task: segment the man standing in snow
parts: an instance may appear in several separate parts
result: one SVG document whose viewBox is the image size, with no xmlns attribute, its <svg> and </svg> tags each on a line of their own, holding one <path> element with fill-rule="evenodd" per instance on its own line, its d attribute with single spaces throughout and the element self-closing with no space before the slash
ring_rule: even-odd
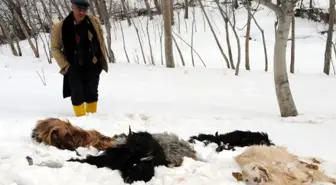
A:
<svg viewBox="0 0 336 185">
<path fill-rule="evenodd" d="M 102 69 L 106 72 L 108 71 L 107 58 L 107 51 L 101 26 L 98 18 L 87 14 L 88 7 L 90 6 L 88 0 L 71 0 L 72 6 L 72 10 L 66 18 L 53 25 L 52 29 L 51 50 L 53 56 L 57 62 L 60 69 L 60 73 L 64 75 L 63 82 L 63 98 L 71 97 L 73 108 L 76 116 L 82 116 L 88 113 L 95 113 L 97 110 L 99 80 Z"/>
</svg>

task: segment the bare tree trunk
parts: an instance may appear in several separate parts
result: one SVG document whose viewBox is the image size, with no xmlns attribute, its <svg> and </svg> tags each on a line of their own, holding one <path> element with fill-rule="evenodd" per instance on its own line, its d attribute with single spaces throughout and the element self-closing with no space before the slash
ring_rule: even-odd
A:
<svg viewBox="0 0 336 185">
<path fill-rule="evenodd" d="M 194 51 L 201 61 L 204 67 L 206 67 L 206 65 L 204 61 L 197 51 L 187 42 L 180 37 L 179 35 L 174 32 L 173 32 L 175 35 L 176 36 L 180 39 L 187 45 L 193 50 L 191 51 Z"/>
<path fill-rule="evenodd" d="M 237 65 L 235 69 L 236 69 L 235 74 L 236 75 L 238 75 L 239 71 L 239 67 L 241 59 L 241 51 L 240 40 L 238 34 L 236 30 L 236 22 L 235 9 L 233 8 L 239 8 L 234 5 L 237 5 L 238 7 L 238 4 L 233 4 L 231 7 L 232 12 L 233 24 L 229 18 L 229 15 L 226 13 L 225 13 L 230 26 L 232 29 L 232 30 L 234 33 L 236 39 L 237 45 Z M 237 0 L 233 1 L 237 3 L 237 1 L 235 1 Z M 231 65 L 234 67 L 234 64 Z M 228 11 L 227 9 L 226 11 Z"/>
<path fill-rule="evenodd" d="M 184 0 L 184 6 L 185 4 L 184 11 L 185 11 L 184 14 L 184 19 L 188 19 L 188 6 L 189 8 L 188 4 L 188 0 Z"/>
<path fill-rule="evenodd" d="M 333 61 L 331 61 L 331 65 L 334 73 L 335 75 L 336 73 L 335 67 Z M 334 43 L 332 43 L 333 47 L 334 54 L 336 55 L 336 47 Z"/>
<path fill-rule="evenodd" d="M 21 9 L 21 2 L 19 1 L 7 0 L 7 2 L 5 1 L 9 9 L 12 14 L 13 18 L 12 19 L 12 24 L 15 34 L 21 39 L 28 39 L 26 35 L 29 34 L 27 35 L 31 35 L 31 31 L 28 25 L 28 24 L 23 17 L 23 13 Z M 24 29 L 26 29 L 27 34 L 24 33 Z M 20 18 L 21 22 L 20 23 L 18 18 Z M 23 30 L 23 26 L 24 28 Z"/>
<path fill-rule="evenodd" d="M 280 108 L 281 117 L 297 116 L 298 114 L 290 88 L 287 71 L 286 62 L 286 54 L 287 42 L 289 34 L 289 30 L 294 12 L 294 1 L 286 1 L 282 2 L 281 6 L 276 5 L 269 0 L 254 0 L 260 3 L 274 11 L 276 13 L 279 23 L 278 27 L 276 31 L 276 39 L 274 49 L 274 75 L 275 89 L 278 102 L 279 110 Z"/>
<path fill-rule="evenodd" d="M 71 11 L 71 8 L 69 4 L 67 3 L 70 1 L 66 0 L 63 0 L 64 4 L 66 8 L 67 13 Z"/>
<path fill-rule="evenodd" d="M 290 69 L 290 73 L 294 74 L 295 68 L 295 17 L 294 14 L 292 19 L 291 34 L 291 54 Z"/>
<path fill-rule="evenodd" d="M 165 44 L 165 53 L 166 67 L 170 68 L 174 68 L 175 66 L 173 55 L 172 35 L 172 18 L 171 11 L 172 13 L 171 6 L 171 1 L 173 0 L 162 0 L 164 1 L 163 6 L 163 16 L 164 26 Z"/>
<path fill-rule="evenodd" d="M 173 2 L 175 0 L 171 0 L 169 1 L 170 5 L 169 9 L 170 11 L 171 21 L 171 25 L 174 25 L 175 24 L 174 17 Z"/>
<path fill-rule="evenodd" d="M 283 16 L 279 18 L 279 26 L 277 30 L 277 35 L 275 44 L 274 65 L 274 78 L 277 97 L 281 114 L 282 117 L 297 116 L 298 114 L 292 95 L 290 88 L 289 83 L 288 77 L 286 69 L 286 49 L 288 36 L 289 32 L 290 22 L 291 16 Z"/>
<path fill-rule="evenodd" d="M 246 1 L 246 7 L 248 12 L 247 25 L 246 31 L 245 48 L 245 66 L 246 70 L 250 70 L 249 52 L 249 42 L 250 38 L 251 22 L 251 11 L 250 2 L 248 1 Z"/>
<path fill-rule="evenodd" d="M 131 22 L 128 12 L 128 8 L 127 8 L 125 0 L 121 0 L 123 10 L 127 20 L 129 26 L 131 26 Z"/>
<path fill-rule="evenodd" d="M 146 8 L 147 8 L 148 15 L 150 18 L 151 21 L 153 18 L 152 12 L 150 6 L 150 5 L 148 0 L 144 0 Z"/>
<path fill-rule="evenodd" d="M 42 6 L 44 13 L 45 17 L 47 17 L 50 28 L 51 30 L 52 23 L 53 23 L 51 15 L 52 12 L 49 12 L 45 3 L 45 0 L 40 0 L 40 2 L 42 5 Z"/>
<path fill-rule="evenodd" d="M 181 29 L 180 28 L 180 11 L 177 11 L 178 25 L 178 30 L 179 34 Z"/>
<path fill-rule="evenodd" d="M 104 22 L 104 17 L 101 11 L 100 5 L 100 1 L 99 3 L 100 0 L 92 0 L 94 5 L 96 8 L 96 10 L 99 16 L 99 18 L 102 24 L 106 24 Z"/>
<path fill-rule="evenodd" d="M 30 12 L 31 10 L 29 11 L 27 7 L 28 6 L 24 6 L 24 8 L 27 13 L 27 22 L 32 29 L 31 30 L 31 36 L 32 34 L 35 41 L 36 52 L 36 57 L 39 58 L 40 56 L 39 50 L 38 41 L 37 41 L 39 32 L 36 27 L 32 21 L 32 16 Z M 39 14 L 39 11 L 36 9 L 37 14 Z"/>
<path fill-rule="evenodd" d="M 108 54 L 109 62 L 111 63 L 115 63 L 115 57 L 111 47 L 111 26 L 109 18 L 107 9 L 105 0 L 100 0 L 99 4 L 100 6 L 100 10 L 103 16 L 103 17 L 105 24 L 107 35 L 107 44 Z"/>
<path fill-rule="evenodd" d="M 323 72 L 328 75 L 330 74 L 330 65 L 332 56 L 331 55 L 332 44 L 333 32 L 335 16 L 335 0 L 329 0 L 329 25 L 327 38 L 325 51 L 324 58 L 324 67 Z"/>
<path fill-rule="evenodd" d="M 130 61 L 127 51 L 125 43 L 124 34 L 123 26 L 122 25 L 121 21 L 118 21 L 121 29 L 123 43 L 123 47 L 126 58 L 128 62 L 129 64 L 130 62 Z"/>
<path fill-rule="evenodd" d="M 62 2 L 59 1 L 61 0 L 56 0 L 59 2 L 57 2 L 62 10 L 64 15 L 68 15 L 69 11 L 67 11 L 66 6 L 65 8 L 65 4 L 64 6 Z"/>
<path fill-rule="evenodd" d="M 159 35 L 160 49 L 160 54 L 161 58 L 160 56 L 161 61 L 161 65 L 164 65 L 163 57 L 163 53 L 162 49 L 163 51 L 162 47 L 163 48 L 162 44 L 163 32 L 163 26 L 161 25 L 161 21 L 160 24 L 160 30 L 158 26 L 159 31 L 158 29 Z"/>
<path fill-rule="evenodd" d="M 228 50 L 230 64 L 232 69 L 235 69 L 235 65 L 234 65 L 231 45 L 229 32 L 228 23 L 228 18 L 226 18 L 225 21 L 225 25 L 226 39 Z"/>
<path fill-rule="evenodd" d="M 94 4 L 91 4 L 89 7 L 89 9 L 92 15 L 97 16 L 96 12 L 94 8 Z"/>
<path fill-rule="evenodd" d="M 185 66 L 185 63 L 183 55 L 174 37 L 172 37 L 177 50 L 181 59 L 182 66 Z"/>
<path fill-rule="evenodd" d="M 192 24 L 192 28 L 191 33 L 192 31 L 191 36 L 191 51 L 190 49 L 191 54 L 191 58 L 193 67 L 195 67 L 195 65 L 193 53 L 194 34 L 195 18 L 195 9 L 193 6 L 192 13 L 193 17 Z"/>
<path fill-rule="evenodd" d="M 199 3 L 202 10 L 207 21 L 211 31 L 213 34 L 213 36 L 222 55 L 226 63 L 228 69 L 229 68 L 230 70 L 230 64 L 228 59 L 224 52 L 222 47 L 221 46 L 214 30 L 211 24 L 211 22 L 206 12 L 205 11 L 203 4 L 201 1 L 202 0 L 198 0 Z"/>
<path fill-rule="evenodd" d="M 158 14 L 162 14 L 161 4 L 157 1 L 159 0 L 153 0 L 158 13 Z"/>
<path fill-rule="evenodd" d="M 13 40 L 11 37 L 9 30 L 8 31 L 6 24 L 5 26 L 5 21 L 3 20 L 1 16 L 0 17 L 0 27 L 2 31 L 5 36 L 10 47 L 14 56 L 18 56 L 18 53 L 14 45 Z"/>
<path fill-rule="evenodd" d="M 215 0 L 215 2 L 220 12 L 225 24 L 226 40 L 228 51 L 230 64 L 232 69 L 235 69 L 235 65 L 234 65 L 232 53 L 230 41 L 230 37 L 228 27 L 229 19 L 226 13 L 225 14 L 222 8 L 219 3 L 219 0 Z"/>
<path fill-rule="evenodd" d="M 39 55 L 37 48 L 34 45 L 28 32 L 28 31 L 25 26 L 24 27 L 25 22 L 18 13 L 16 9 L 14 8 L 13 12 L 14 14 L 14 18 L 18 21 L 20 26 L 24 33 L 26 38 L 27 38 L 29 44 L 32 49 L 35 56 L 36 57 L 37 57 L 38 59 Z M 14 4 L 13 0 L 7 0 L 11 3 L 10 4 L 14 5 Z"/>
<path fill-rule="evenodd" d="M 140 33 L 139 35 L 139 30 L 135 23 L 134 22 L 133 18 L 131 18 L 132 23 L 135 29 L 139 43 L 141 51 L 144 64 L 147 64 L 145 56 L 144 51 L 141 40 Z"/>
<path fill-rule="evenodd" d="M 236 30 L 236 21 L 235 12 L 234 8 L 236 8 L 233 3 L 231 10 L 232 8 L 233 24 L 230 20 L 230 19 L 227 19 L 231 28 L 234 33 L 237 43 L 237 64 L 235 68 L 235 74 L 237 77 L 239 73 L 239 69 L 241 58 L 241 51 L 240 40 L 238 34 Z M 226 17 L 229 18 L 228 14 L 226 13 L 225 12 Z M 231 65 L 234 67 L 234 64 Z M 227 9 L 226 11 L 228 11 Z"/>
<path fill-rule="evenodd" d="M 64 18 L 60 10 L 58 4 L 54 1 L 56 0 L 50 0 L 50 1 L 55 8 L 58 15 L 59 19 L 63 19 Z"/>
<path fill-rule="evenodd" d="M 274 23 L 274 28 L 275 38 L 276 36 L 277 29 L 278 23 L 278 17 L 277 19 Z"/>
<path fill-rule="evenodd" d="M 50 65 L 52 62 L 51 57 L 52 59 L 52 56 L 50 44 L 46 44 L 41 35 L 40 33 L 39 36 L 42 42 L 43 46 L 43 48 L 47 57 L 47 60 Z M 38 22 L 42 25 L 43 23 L 43 21 L 41 17 L 40 12 L 36 4 L 33 5 L 35 12 L 36 10 Z M 52 28 L 51 27 L 52 22 L 50 22 L 48 23 L 49 27 L 48 29 Z M 48 40 L 47 36 L 45 36 L 46 42 L 48 42 Z M 44 11 L 46 10 L 46 6 L 44 5 L 45 6 Z M 48 12 L 47 16 L 50 16 Z M 44 2 L 41 3 L 44 4 Z M 48 52 L 49 50 L 49 54 Z"/>
<path fill-rule="evenodd" d="M 265 69 L 264 69 L 266 73 L 268 70 L 268 61 L 267 50 L 265 38 L 264 31 L 258 23 L 253 15 L 254 14 L 251 14 L 252 18 L 253 18 L 254 22 L 260 31 L 262 36 L 263 44 L 264 51 L 265 61 Z"/>
<path fill-rule="evenodd" d="M 148 39 L 148 43 L 150 51 L 150 63 L 153 65 L 155 65 L 155 62 L 153 54 L 151 41 L 149 31 L 149 27 L 148 29 L 149 20 L 147 16 L 146 30 Z"/>
<path fill-rule="evenodd" d="M 20 41 L 18 37 L 15 37 L 15 40 L 18 51 L 19 56 L 22 56 L 22 50 L 21 49 L 19 41 L 20 43 Z"/>
</svg>

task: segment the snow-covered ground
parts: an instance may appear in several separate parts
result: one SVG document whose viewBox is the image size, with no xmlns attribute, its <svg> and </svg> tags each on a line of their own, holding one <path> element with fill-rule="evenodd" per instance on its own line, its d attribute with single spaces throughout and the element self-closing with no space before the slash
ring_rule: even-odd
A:
<svg viewBox="0 0 336 185">
<path fill-rule="evenodd" d="M 22 42 L 24 57 L 13 57 L 6 46 L 0 47 L 0 137 L 0 185 L 27 185 L 100 184 L 123 184 L 122 179 L 116 170 L 101 169 L 85 164 L 67 163 L 61 168 L 53 168 L 29 166 L 25 158 L 27 154 L 37 161 L 63 161 L 76 155 L 72 152 L 59 150 L 55 148 L 32 142 L 30 138 L 31 131 L 37 120 L 49 117 L 56 117 L 68 119 L 74 124 L 86 129 L 96 129 L 106 135 L 112 135 L 127 131 L 129 124 L 134 131 L 145 130 L 152 132 L 174 132 L 186 139 L 192 135 L 201 133 L 229 132 L 237 129 L 267 132 L 272 140 L 279 145 L 284 145 L 297 155 L 312 156 L 323 159 L 322 168 L 330 175 L 336 178 L 336 98 L 336 77 L 322 75 L 324 43 L 323 37 L 317 33 L 323 26 L 297 18 L 296 73 L 289 75 L 293 94 L 300 116 L 293 118 L 280 118 L 273 85 L 272 64 L 274 37 L 273 26 L 274 16 L 266 10 L 257 13 L 258 22 L 265 30 L 269 54 L 270 72 L 263 72 L 264 65 L 261 35 L 254 25 L 251 34 L 257 41 L 251 40 L 251 63 L 252 71 L 245 71 L 243 55 L 240 76 L 234 76 L 234 71 L 223 68 L 223 61 L 209 29 L 204 30 L 202 14 L 196 11 L 196 22 L 198 31 L 195 35 L 195 47 L 209 68 L 186 68 L 169 69 L 159 66 L 128 64 L 125 57 L 120 32 L 113 32 L 112 48 L 115 52 L 118 64 L 109 65 L 110 71 L 101 75 L 99 103 L 99 113 L 78 118 L 74 117 L 70 99 L 62 99 L 62 77 L 56 64 L 48 64 L 43 54 L 41 59 L 35 59 L 26 43 Z M 235 181 L 230 173 L 240 170 L 232 158 L 243 150 L 215 152 L 215 145 L 204 146 L 198 142 L 195 146 L 198 153 L 207 162 L 197 162 L 187 158 L 181 167 L 173 168 L 158 167 L 154 178 L 146 184 L 157 185 L 170 185 L 174 184 L 193 185 L 242 184 Z M 131 54 L 134 48 L 140 53 L 135 32 L 133 27 L 128 28 L 124 22 L 127 48 Z M 187 33 L 181 18 L 181 36 L 190 43 L 191 20 L 186 21 L 189 25 Z M 160 53 L 158 37 L 152 40 L 156 60 L 160 63 Z M 237 16 L 238 27 L 242 28 L 245 23 L 246 15 L 240 12 Z M 190 66 L 190 49 L 178 41 Z M 213 12 L 213 18 L 219 26 L 224 27 L 219 16 Z M 244 29 L 238 32 L 241 37 L 242 51 L 244 55 Z M 43 85 L 38 73 L 42 75 L 42 68 L 47 85 Z M 221 30 L 219 38 L 224 43 L 225 36 L 222 28 L 217 28 Z M 83 149 L 83 153 L 95 153 L 94 148 L 88 151 Z M 200 63 L 195 54 L 195 61 L 199 67 Z M 179 61 L 178 56 L 175 51 L 175 59 Z M 149 52 L 146 48 L 145 52 L 149 57 Z M 144 182 L 135 182 L 139 185 Z"/>
</svg>

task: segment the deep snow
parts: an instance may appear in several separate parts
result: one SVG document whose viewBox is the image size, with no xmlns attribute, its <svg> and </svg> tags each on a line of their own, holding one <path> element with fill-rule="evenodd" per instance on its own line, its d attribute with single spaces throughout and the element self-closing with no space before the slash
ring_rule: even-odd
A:
<svg viewBox="0 0 336 185">
<path fill-rule="evenodd" d="M 269 72 L 263 72 L 263 55 L 260 32 L 253 26 L 251 35 L 258 40 L 251 42 L 251 61 L 252 71 L 245 71 L 244 66 L 244 30 L 240 31 L 242 50 L 242 60 L 240 76 L 235 76 L 233 71 L 222 68 L 223 61 L 209 29 L 204 32 L 202 14 L 196 11 L 198 31 L 195 35 L 195 48 L 202 56 L 209 68 L 198 68 L 180 67 L 176 69 L 169 69 L 159 66 L 128 64 L 125 58 L 120 32 L 114 33 L 118 40 L 112 40 L 112 47 L 115 52 L 118 63 L 109 65 L 110 72 L 101 74 L 99 105 L 99 113 L 78 118 L 74 117 L 69 99 L 62 99 L 62 77 L 58 72 L 58 67 L 55 62 L 47 64 L 44 54 L 41 59 L 34 59 L 26 42 L 22 42 L 24 57 L 12 57 L 7 47 L 0 47 L 0 82 L 2 86 L 0 93 L 0 185 L 32 185 L 91 184 L 124 184 L 117 171 L 101 169 L 85 164 L 67 163 L 61 168 L 52 168 L 29 166 L 25 158 L 27 154 L 37 161 L 63 161 L 76 155 L 74 153 L 31 142 L 30 133 L 36 121 L 48 117 L 56 117 L 68 119 L 74 124 L 86 129 L 96 129 L 108 136 L 127 131 L 129 124 L 134 131 L 145 130 L 152 132 L 174 132 L 187 140 L 189 136 L 200 133 L 228 132 L 236 129 L 258 131 L 265 131 L 276 144 L 283 145 L 296 154 L 304 156 L 312 156 L 323 159 L 322 167 L 331 176 L 336 177 L 336 135 L 336 77 L 322 75 L 324 44 L 323 37 L 316 32 L 324 27 L 305 20 L 297 19 L 296 73 L 289 75 L 293 94 L 300 116 L 293 118 L 280 118 L 273 85 L 272 64 L 274 38 L 273 27 L 274 16 L 269 15 L 269 9 L 256 13 L 260 24 L 264 27 L 267 40 L 270 66 Z M 199 185 L 240 184 L 231 176 L 231 172 L 240 170 L 232 158 L 243 150 L 215 152 L 215 145 L 204 146 L 198 142 L 195 146 L 198 153 L 207 162 L 197 162 L 187 158 L 181 167 L 172 169 L 163 167 L 158 167 L 154 178 L 146 184 L 159 185 L 179 184 L 184 185 Z M 135 47 L 139 53 L 139 48 L 133 27 L 127 28 L 124 22 L 124 28 L 127 33 L 127 47 L 131 54 Z M 159 63 L 160 56 L 159 41 L 154 42 L 155 56 Z M 246 15 L 240 12 L 237 16 L 237 23 L 243 27 Z M 190 65 L 189 48 L 181 44 L 186 59 Z M 188 28 L 188 33 L 181 31 L 182 36 L 190 41 L 191 19 Z M 41 73 L 43 69 L 47 85 L 44 86 L 37 73 Z M 220 16 L 212 15 L 217 22 L 217 26 L 222 26 Z M 94 149 L 87 150 L 81 149 L 82 153 L 96 153 Z M 220 39 L 224 42 L 225 35 L 221 30 Z M 179 61 L 178 56 L 175 51 L 175 59 Z M 195 55 L 196 63 L 200 63 Z M 142 181 L 134 184 L 144 184 Z"/>
</svg>

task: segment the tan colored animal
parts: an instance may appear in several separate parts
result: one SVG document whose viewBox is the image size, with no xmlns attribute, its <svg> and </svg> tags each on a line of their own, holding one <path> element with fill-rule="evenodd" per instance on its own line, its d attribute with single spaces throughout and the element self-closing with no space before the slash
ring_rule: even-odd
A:
<svg viewBox="0 0 336 185">
<path fill-rule="evenodd" d="M 60 149 L 74 150 L 79 147 L 87 147 L 92 146 L 99 150 L 104 150 L 110 147 L 114 144 L 115 138 L 108 137 L 103 135 L 99 132 L 95 130 L 85 130 L 77 126 L 72 125 L 69 121 L 64 121 L 60 119 L 56 118 L 48 118 L 46 119 L 37 121 L 35 128 L 33 129 L 31 137 L 37 142 L 40 143 L 42 142 L 48 145 L 54 146 Z"/>
<path fill-rule="evenodd" d="M 242 173 L 238 172 L 231 173 L 238 181 L 244 181 L 250 185 L 308 185 L 312 184 L 316 182 L 328 182 L 336 185 L 336 179 L 328 176 L 320 170 L 318 168 L 318 161 L 314 159 L 311 164 L 305 162 L 297 156 L 289 153 L 285 147 L 269 146 L 256 145 L 247 148 L 243 153 L 235 157 L 236 161 L 242 170 Z"/>
</svg>

